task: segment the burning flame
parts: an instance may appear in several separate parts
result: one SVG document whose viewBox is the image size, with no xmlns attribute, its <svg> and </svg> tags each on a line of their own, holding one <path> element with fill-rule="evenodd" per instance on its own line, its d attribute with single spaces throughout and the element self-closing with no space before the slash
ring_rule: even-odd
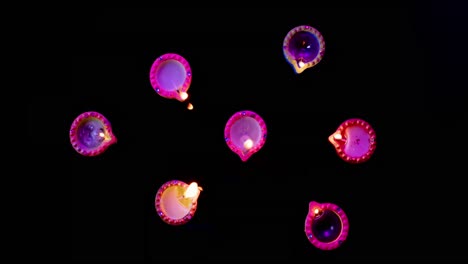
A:
<svg viewBox="0 0 468 264">
<path fill-rule="evenodd" d="M 192 182 L 186 190 L 184 194 L 184 198 L 191 198 L 195 199 L 198 198 L 199 192 L 200 194 L 201 189 L 196 182 Z"/>
<path fill-rule="evenodd" d="M 247 139 L 246 142 L 245 140 L 243 145 L 246 150 L 248 150 L 252 148 L 253 146 L 253 141 L 251 139 Z"/>
<path fill-rule="evenodd" d="M 336 135 L 335 133 L 333 137 L 337 140 L 341 140 L 342 139 L 342 135 L 338 133 Z"/>
<path fill-rule="evenodd" d="M 180 92 L 180 96 L 182 100 L 186 100 L 188 98 L 188 94 L 185 92 Z"/>
</svg>

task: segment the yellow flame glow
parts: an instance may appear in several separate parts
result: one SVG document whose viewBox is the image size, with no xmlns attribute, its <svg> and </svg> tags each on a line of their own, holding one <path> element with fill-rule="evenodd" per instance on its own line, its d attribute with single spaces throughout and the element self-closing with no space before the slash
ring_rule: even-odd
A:
<svg viewBox="0 0 468 264">
<path fill-rule="evenodd" d="M 336 135 L 335 133 L 333 137 L 337 140 L 341 140 L 342 139 L 342 135 L 338 133 L 336 133 Z"/>
<path fill-rule="evenodd" d="M 243 143 L 245 149 L 249 150 L 250 149 L 253 147 L 253 141 L 250 139 L 246 139 L 248 140 L 244 141 L 244 145 Z"/>
<path fill-rule="evenodd" d="M 192 182 L 194 183 L 191 183 L 185 192 L 184 195 L 185 198 L 192 198 L 198 196 L 198 195 L 200 191 L 197 183 L 196 182 Z"/>
<path fill-rule="evenodd" d="M 188 94 L 186 92 L 182 92 L 181 91 L 180 96 L 182 100 L 186 100 L 188 98 Z"/>
</svg>

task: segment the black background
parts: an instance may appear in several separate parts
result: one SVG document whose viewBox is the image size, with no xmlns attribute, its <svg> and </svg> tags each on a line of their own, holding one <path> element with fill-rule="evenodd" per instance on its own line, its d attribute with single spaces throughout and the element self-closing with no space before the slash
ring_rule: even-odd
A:
<svg viewBox="0 0 468 264">
<path fill-rule="evenodd" d="M 331 259 L 399 259 L 466 258 L 463 239 L 467 235 L 463 215 L 464 192 L 462 163 L 466 157 L 462 126 L 466 121 L 466 94 L 463 76 L 466 65 L 465 54 L 457 51 L 465 46 L 462 9 L 457 5 L 422 4 L 388 8 L 204 9 L 106 9 L 80 13 L 71 28 L 70 47 L 64 55 L 71 80 L 59 92 L 34 94 L 29 105 L 29 130 L 34 148 L 42 151 L 38 158 L 66 165 L 63 174 L 72 180 L 71 197 L 71 243 L 73 260 L 287 260 L 303 258 L 312 261 Z M 339 248 L 328 252 L 318 250 L 309 243 L 304 232 L 304 223 L 311 200 L 338 204 L 346 213 L 351 224 L 347 241 Z M 186 110 L 186 104 L 158 96 L 149 84 L 149 70 L 154 60 L 163 53 L 178 53 L 188 60 L 193 73 L 188 100 L 195 106 L 192 111 Z M 155 213 L 154 198 L 159 186 L 172 179 L 199 183 L 203 188 L 195 216 L 188 224 L 176 227 L 165 224 Z M 355 117 L 368 121 L 377 132 L 377 150 L 368 162 L 355 165 L 345 163 L 337 155 L 327 138 L 344 120 Z M 110 120 L 118 142 L 98 157 L 82 157 L 69 144 L 68 131 L 75 117 L 86 111 L 98 111 Z M 266 121 L 268 135 L 265 146 L 244 163 L 227 146 L 223 138 L 224 126 L 231 115 L 240 110 L 253 110 Z M 283 56 L 282 41 L 291 28 L 308 24 L 320 30 L 326 42 L 325 56 L 319 64 L 296 75 Z M 55 121 L 43 122 L 46 113 L 54 113 Z M 48 130 L 34 129 L 46 123 Z"/>
</svg>

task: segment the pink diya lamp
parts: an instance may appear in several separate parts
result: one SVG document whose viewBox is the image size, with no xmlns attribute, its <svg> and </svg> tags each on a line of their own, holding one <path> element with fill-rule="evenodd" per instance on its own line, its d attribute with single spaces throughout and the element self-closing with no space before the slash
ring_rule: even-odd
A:
<svg viewBox="0 0 468 264">
<path fill-rule="evenodd" d="M 331 250 L 339 247 L 347 238 L 349 230 L 349 224 L 348 219 L 343 210 L 336 205 L 331 203 L 323 203 L 321 204 L 313 201 L 309 203 L 309 211 L 306 218 L 305 225 L 305 232 L 308 239 L 314 246 L 322 250 Z"/>
<path fill-rule="evenodd" d="M 190 86 L 192 78 L 192 72 L 188 62 L 180 55 L 172 53 L 167 53 L 156 59 L 152 65 L 150 71 L 150 82 L 153 88 L 160 96 L 171 99 L 176 99 L 182 102 L 188 98 L 188 94 L 187 92 Z M 189 110 L 193 109 L 193 105 L 189 104 Z"/>
<path fill-rule="evenodd" d="M 173 180 L 162 185 L 157 192 L 155 199 L 155 207 L 158 214 L 165 223 L 172 225 L 181 225 L 187 223 L 195 214 L 197 207 L 197 200 L 202 189 L 196 182 L 192 182 L 190 185 L 178 180 Z"/>
<path fill-rule="evenodd" d="M 314 66 L 321 61 L 325 52 L 325 42 L 320 32 L 311 26 L 303 25 L 294 28 L 288 32 L 283 42 L 283 51 L 286 59 L 292 66 L 295 72 L 299 74 L 305 70 Z"/>
<path fill-rule="evenodd" d="M 229 148 L 240 157 L 242 161 L 246 162 L 251 156 L 262 148 L 266 140 L 267 131 L 265 123 L 259 115 L 251 111 L 240 111 L 231 116 L 226 125 L 224 132 L 225 140 Z"/>
<path fill-rule="evenodd" d="M 351 163 L 361 163 L 368 160 L 374 152 L 376 147 L 376 134 L 372 127 L 364 120 L 355 118 L 344 121 L 338 128 L 328 139 L 330 143 L 332 143 L 335 148 L 338 155 L 345 161 Z"/>
<path fill-rule="evenodd" d="M 117 142 L 117 138 L 113 135 L 110 122 L 101 114 L 97 112 L 87 112 L 80 114 L 73 122 L 69 134 L 71 143 L 74 149 L 79 153 L 85 156 L 96 156 L 102 153 L 111 145 Z"/>
</svg>

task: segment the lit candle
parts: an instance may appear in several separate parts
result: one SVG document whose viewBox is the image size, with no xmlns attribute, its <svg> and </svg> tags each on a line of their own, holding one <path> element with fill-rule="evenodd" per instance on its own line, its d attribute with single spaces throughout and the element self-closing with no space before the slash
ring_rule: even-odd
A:
<svg viewBox="0 0 468 264">
<path fill-rule="evenodd" d="M 160 187 L 156 195 L 155 202 L 156 211 L 163 221 L 172 225 L 179 225 L 187 223 L 194 215 L 197 208 L 197 200 L 202 189 L 195 181 L 189 185 L 181 181 L 173 180 L 166 183 Z"/>
</svg>

